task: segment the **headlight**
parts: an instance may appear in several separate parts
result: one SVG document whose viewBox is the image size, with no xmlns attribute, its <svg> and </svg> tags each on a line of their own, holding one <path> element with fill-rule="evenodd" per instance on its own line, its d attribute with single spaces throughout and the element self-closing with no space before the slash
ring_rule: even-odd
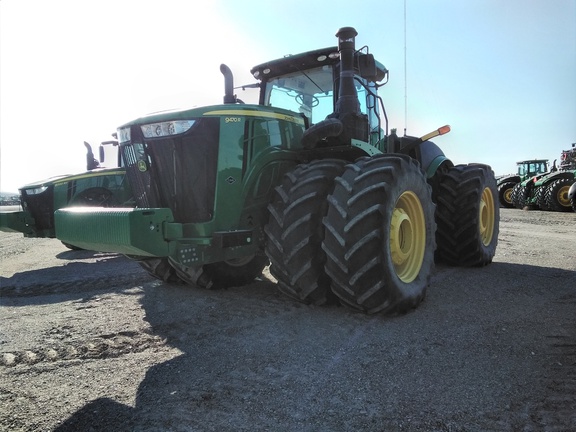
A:
<svg viewBox="0 0 576 432">
<path fill-rule="evenodd" d="M 24 192 L 28 195 L 34 195 L 42 193 L 48 189 L 48 186 L 43 186 L 41 187 L 28 189 L 24 189 Z"/>
<path fill-rule="evenodd" d="M 142 132 L 145 138 L 164 137 L 183 133 L 187 131 L 192 127 L 196 120 L 178 120 L 176 121 L 171 121 L 156 123 L 149 124 L 141 126 Z"/>
<path fill-rule="evenodd" d="M 125 127 L 127 128 L 121 128 L 117 129 L 118 142 L 121 143 L 128 142 L 131 140 L 131 136 L 130 127 Z"/>
</svg>

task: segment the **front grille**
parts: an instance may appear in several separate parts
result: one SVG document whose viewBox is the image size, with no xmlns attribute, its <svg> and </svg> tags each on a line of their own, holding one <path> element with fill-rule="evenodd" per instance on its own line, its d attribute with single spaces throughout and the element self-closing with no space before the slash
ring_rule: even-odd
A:
<svg viewBox="0 0 576 432">
<path fill-rule="evenodd" d="M 25 205 L 23 207 L 31 214 L 35 221 L 36 230 L 40 230 L 53 229 L 54 225 L 54 186 L 50 185 L 44 192 L 36 194 L 28 194 L 25 189 L 21 190 L 21 194 L 22 200 Z"/>
<path fill-rule="evenodd" d="M 145 171 L 143 172 L 138 169 L 138 159 L 134 145 L 123 145 L 122 147 L 123 155 L 125 160 L 127 176 L 137 207 L 144 208 L 158 207 L 157 201 L 150 191 L 151 180 L 149 171 Z"/>
<path fill-rule="evenodd" d="M 185 223 L 207 222 L 212 218 L 214 205 L 219 141 L 219 117 L 197 119 L 193 127 L 185 134 L 145 140 L 139 127 L 132 127 L 131 133 L 132 143 L 122 145 L 128 176 L 137 206 L 143 208 L 170 208 L 176 222 Z"/>
</svg>

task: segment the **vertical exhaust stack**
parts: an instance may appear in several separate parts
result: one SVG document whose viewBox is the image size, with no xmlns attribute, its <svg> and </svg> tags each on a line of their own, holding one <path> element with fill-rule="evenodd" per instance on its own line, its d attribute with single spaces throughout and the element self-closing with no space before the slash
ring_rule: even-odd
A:
<svg viewBox="0 0 576 432">
<path fill-rule="evenodd" d="M 342 123 L 344 127 L 343 135 L 342 139 L 344 144 L 350 144 L 350 139 L 358 139 L 364 141 L 368 141 L 369 129 L 367 116 L 361 113 L 359 100 L 354 82 L 355 37 L 358 35 L 357 31 L 351 27 L 344 27 L 339 29 L 336 35 L 338 38 L 338 47 L 340 55 L 340 73 L 338 99 L 336 104 L 335 111 L 330 117 L 339 119 Z"/>
<path fill-rule="evenodd" d="M 225 94 L 223 100 L 224 104 L 232 104 L 236 103 L 236 98 L 233 93 L 233 75 L 229 67 L 225 64 L 221 64 L 220 70 L 224 77 L 225 90 Z"/>
</svg>

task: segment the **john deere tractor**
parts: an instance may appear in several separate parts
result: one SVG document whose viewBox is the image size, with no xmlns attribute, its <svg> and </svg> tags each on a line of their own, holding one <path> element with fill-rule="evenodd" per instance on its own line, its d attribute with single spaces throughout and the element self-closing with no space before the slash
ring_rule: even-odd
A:
<svg viewBox="0 0 576 432">
<path fill-rule="evenodd" d="M 572 149 L 561 151 L 561 161 L 559 166 L 554 165 L 550 172 L 538 174 L 517 184 L 512 191 L 512 201 L 515 207 L 519 208 L 538 209 L 549 211 L 572 211 L 569 193 L 569 189 L 576 179 L 576 144 L 572 144 Z"/>
<path fill-rule="evenodd" d="M 499 228 L 496 181 L 491 168 L 484 164 L 454 165 L 430 139 L 449 130 L 446 126 L 422 137 L 398 136 L 394 130 L 388 133 L 387 117 L 377 91 L 387 80 L 388 70 L 368 52 L 368 48 L 355 49 L 356 30 L 347 26 L 337 31 L 338 45 L 260 64 L 251 70 L 259 86 L 259 104 L 245 104 L 234 95 L 233 79 L 229 68 L 222 64 L 226 92 L 221 105 L 152 114 L 122 125 L 117 131 L 137 205 L 137 209 L 91 208 L 69 208 L 56 211 L 56 231 L 59 239 L 82 248 L 121 253 L 138 260 L 151 275 L 166 282 L 184 282 L 203 288 L 238 286 L 252 282 L 268 263 L 281 291 L 300 302 L 322 304 L 335 300 L 366 313 L 405 312 L 422 302 L 436 259 L 451 265 L 482 266 L 491 262 L 495 252 Z"/>
<path fill-rule="evenodd" d="M 101 144 L 99 161 L 95 158 L 90 143 L 84 142 L 87 152 L 87 171 L 76 175 L 64 175 L 29 184 L 20 188 L 20 209 L 16 211 L 0 211 L 0 231 L 11 232 L 21 232 L 26 237 L 55 237 L 54 218 L 54 211 L 59 208 L 70 206 L 108 206 L 125 207 L 133 204 L 131 193 L 121 161 L 120 153 L 118 153 L 117 167 L 113 168 L 100 168 L 100 162 L 104 162 L 105 158 L 104 145 L 118 145 L 116 141 L 108 141 Z"/>
<path fill-rule="evenodd" d="M 512 193 L 515 186 L 527 179 L 541 174 L 548 173 L 548 159 L 534 159 L 534 160 L 517 161 L 517 174 L 509 174 L 497 177 L 498 196 L 501 207 L 513 208 L 514 204 L 512 200 Z"/>
</svg>

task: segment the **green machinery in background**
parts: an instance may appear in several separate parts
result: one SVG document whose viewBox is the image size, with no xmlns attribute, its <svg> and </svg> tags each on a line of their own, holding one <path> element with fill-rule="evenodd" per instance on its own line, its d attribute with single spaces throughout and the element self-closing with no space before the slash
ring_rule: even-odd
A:
<svg viewBox="0 0 576 432">
<path fill-rule="evenodd" d="M 84 142 L 87 149 L 87 171 L 76 175 L 64 175 L 29 184 L 20 188 L 20 209 L 13 211 L 0 211 L 0 231 L 23 233 L 25 237 L 56 237 L 54 223 L 54 211 L 62 207 L 77 206 L 93 206 L 122 207 L 133 206 L 131 191 L 126 178 L 126 173 L 121 161 L 120 152 L 116 168 L 100 168 L 99 162 L 94 158 L 90 144 Z M 117 145 L 117 141 L 107 141 L 100 146 L 100 162 L 104 162 L 104 145 L 113 144 Z"/>
<path fill-rule="evenodd" d="M 539 209 L 549 211 L 573 211 L 569 192 L 571 186 L 576 180 L 576 142 L 570 149 L 561 151 L 561 161 L 557 168 L 554 163 L 554 166 L 550 172 L 543 173 L 535 175 L 521 182 L 514 186 L 511 196 L 512 204 L 517 208 Z"/>
<path fill-rule="evenodd" d="M 517 162 L 517 174 L 509 174 L 496 177 L 497 182 L 499 202 L 502 207 L 513 208 L 514 204 L 512 201 L 512 193 L 515 186 L 523 181 L 538 175 L 549 173 L 548 163 L 548 159 L 535 159 Z"/>
</svg>

